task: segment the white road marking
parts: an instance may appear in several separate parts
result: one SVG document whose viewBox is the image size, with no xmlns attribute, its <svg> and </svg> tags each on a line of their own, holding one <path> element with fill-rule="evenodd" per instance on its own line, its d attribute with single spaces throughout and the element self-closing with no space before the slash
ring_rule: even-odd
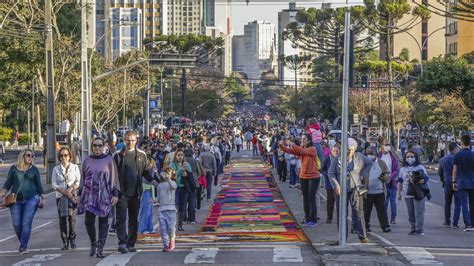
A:
<svg viewBox="0 0 474 266">
<path fill-rule="evenodd" d="M 282 263 L 299 262 L 299 263 L 303 262 L 303 258 L 302 256 L 301 249 L 298 247 L 285 247 L 281 248 L 274 248 L 273 257 L 273 263 Z"/>
<path fill-rule="evenodd" d="M 209 264 L 215 264 L 215 259 L 217 254 L 219 250 L 218 248 L 193 248 L 189 254 L 185 257 L 184 263 L 187 264 L 193 264 L 191 263 L 198 264 L 204 263 Z"/>
<path fill-rule="evenodd" d="M 41 262 L 45 262 L 53 260 L 56 258 L 60 257 L 62 254 L 42 254 L 38 255 L 34 255 L 30 258 L 23 260 L 12 265 L 15 266 L 22 266 L 31 265 L 40 266 L 41 264 Z"/>
<path fill-rule="evenodd" d="M 419 247 L 395 247 L 411 264 L 432 265 L 443 265 L 442 263 L 436 260 L 434 256 L 423 248 Z"/>
<path fill-rule="evenodd" d="M 154 225 L 153 230 L 156 231 L 159 226 L 159 222 L 158 222 Z"/>
<path fill-rule="evenodd" d="M 36 230 L 49 225 L 53 223 L 52 222 L 48 222 L 44 224 L 43 224 L 32 229 L 31 231 Z M 1 243 L 16 237 L 16 235 L 11 235 L 13 236 L 10 236 L 0 240 L 0 244 Z"/>
<path fill-rule="evenodd" d="M 131 258 L 140 252 L 139 250 L 136 252 L 131 252 L 124 254 L 118 253 L 114 253 L 108 256 L 95 265 L 99 266 L 111 266 L 109 265 L 118 266 L 124 266 L 129 262 Z"/>
</svg>

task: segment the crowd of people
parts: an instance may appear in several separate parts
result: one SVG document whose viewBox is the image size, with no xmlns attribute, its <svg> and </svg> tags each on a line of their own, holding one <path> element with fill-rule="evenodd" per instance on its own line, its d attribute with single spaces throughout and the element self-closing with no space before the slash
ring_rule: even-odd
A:
<svg viewBox="0 0 474 266">
<path fill-rule="evenodd" d="M 137 234 L 155 233 L 153 221 L 153 207 L 157 205 L 159 227 L 163 242 L 163 251 L 168 252 L 175 248 L 176 230 L 184 231 L 187 224 L 197 224 L 196 211 L 202 207 L 202 200 L 212 200 L 212 192 L 225 168 L 231 161 L 231 151 L 239 152 L 243 149 L 251 150 L 253 155 L 260 157 L 263 163 L 275 168 L 280 182 L 289 181 L 289 187 L 297 191 L 301 190 L 305 219 L 302 225 L 306 227 L 315 227 L 320 217 L 318 212 L 322 188 L 327 192 L 327 212 L 326 223 L 334 222 L 334 210 L 339 208 L 341 192 L 341 180 L 346 179 L 347 202 L 350 207 L 352 219 L 351 231 L 356 234 L 362 243 L 368 243 L 367 232 L 371 231 L 370 217 L 374 206 L 382 232 L 391 233 L 390 225 L 397 223 L 397 201 L 403 198 L 407 208 L 411 235 L 424 235 L 425 201 L 431 199 L 427 171 L 420 159 L 417 149 L 407 147 L 399 155 L 387 140 L 381 140 L 377 146 L 368 145 L 350 137 L 348 143 L 348 176 L 341 177 L 341 142 L 337 137 L 327 135 L 328 131 L 316 120 L 310 121 L 308 125 L 280 122 L 269 126 L 251 118 L 240 117 L 199 126 L 192 125 L 151 132 L 149 136 L 139 138 L 137 132 L 129 131 L 120 139 L 95 137 L 91 144 L 92 154 L 82 160 L 77 159 L 78 152 L 67 147 L 58 148 L 58 164 L 53 171 L 52 187 L 55 191 L 63 250 L 76 248 L 76 215 L 85 215 L 85 227 L 90 240 L 90 256 L 102 257 L 108 234 L 116 234 L 118 241 L 117 250 L 122 253 L 136 252 Z M 33 163 L 34 152 L 28 149 L 20 152 L 17 162 L 11 167 L 0 195 L 4 203 L 11 198 L 9 191 L 15 195 L 13 202 L 9 204 L 14 228 L 20 244 L 19 253 L 26 254 L 31 231 L 31 225 L 37 209 L 44 207 L 45 197 L 38 170 Z M 470 136 L 462 136 L 460 148 L 455 142 L 449 143 L 449 154 L 440 161 L 439 174 L 444 184 L 446 204 L 445 226 L 459 227 L 459 218 L 462 211 L 466 231 L 472 230 L 471 223 L 474 219 L 474 154 L 469 148 Z M 455 205 L 454 216 L 451 220 L 451 205 L 453 197 Z"/>
</svg>

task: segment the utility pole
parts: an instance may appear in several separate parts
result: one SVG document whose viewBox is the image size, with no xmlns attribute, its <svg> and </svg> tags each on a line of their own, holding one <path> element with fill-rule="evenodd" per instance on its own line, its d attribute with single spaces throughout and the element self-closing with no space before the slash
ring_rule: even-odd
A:
<svg viewBox="0 0 474 266">
<path fill-rule="evenodd" d="M 164 103 L 163 90 L 163 72 L 164 68 L 161 68 L 160 71 L 160 93 L 161 101 L 160 105 L 161 109 L 161 123 L 163 126 L 164 120 L 164 108 L 163 101 Z"/>
<path fill-rule="evenodd" d="M 350 63 L 350 45 L 351 41 L 350 26 L 350 11 L 346 9 L 345 18 L 344 50 L 344 62 L 343 79 L 342 102 L 342 136 L 341 159 L 340 182 L 339 218 L 339 229 L 338 244 L 341 246 L 346 246 L 347 222 L 348 218 L 347 213 L 347 174 L 347 166 L 348 134 L 347 136 L 348 128 L 348 109 L 350 73 L 349 67 Z"/>
<path fill-rule="evenodd" d="M 182 74 L 180 86 L 181 90 L 181 115 L 184 116 L 185 116 L 185 92 L 187 87 L 186 70 L 185 68 L 182 68 Z"/>
<path fill-rule="evenodd" d="M 53 51 L 52 12 L 52 0 L 45 0 L 45 17 L 46 37 L 45 41 L 46 55 L 46 71 L 47 99 L 47 170 L 46 183 L 51 185 L 53 171 L 56 164 L 56 154 L 55 147 L 56 143 L 55 124 L 55 114 L 54 79 Z"/>
<path fill-rule="evenodd" d="M 145 108 L 145 124 L 144 135 L 148 137 L 149 136 L 150 128 L 150 92 L 151 88 L 150 73 L 150 64 L 148 59 L 147 64 L 147 87 L 145 93 L 145 101 L 146 99 Z"/>
<path fill-rule="evenodd" d="M 90 150 L 90 108 L 91 104 L 89 103 L 90 99 L 89 82 L 88 72 L 87 49 L 88 36 L 87 35 L 87 0 L 81 0 L 81 105 L 82 127 L 82 162 L 89 154 Z"/>
</svg>

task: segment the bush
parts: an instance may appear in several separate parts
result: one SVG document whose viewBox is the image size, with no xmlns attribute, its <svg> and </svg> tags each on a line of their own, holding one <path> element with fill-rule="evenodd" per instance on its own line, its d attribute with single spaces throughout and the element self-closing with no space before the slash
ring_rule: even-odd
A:
<svg viewBox="0 0 474 266">
<path fill-rule="evenodd" d="M 26 134 L 19 134 L 19 144 L 22 145 L 26 145 L 28 142 L 28 134 L 24 133 Z"/>
<path fill-rule="evenodd" d="M 2 127 L 0 127 L 0 141 L 11 141 L 12 139 L 14 130 L 10 128 Z"/>
</svg>

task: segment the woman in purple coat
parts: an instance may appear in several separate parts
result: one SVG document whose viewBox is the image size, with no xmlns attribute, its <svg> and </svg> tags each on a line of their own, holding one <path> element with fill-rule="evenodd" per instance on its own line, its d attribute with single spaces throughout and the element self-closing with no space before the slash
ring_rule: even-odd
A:
<svg viewBox="0 0 474 266">
<path fill-rule="evenodd" d="M 91 242 L 90 257 L 95 255 L 99 258 L 104 258 L 103 251 L 108 232 L 108 219 L 111 208 L 118 202 L 119 188 L 118 179 L 116 166 L 111 156 L 103 154 L 105 142 L 103 138 L 95 138 L 92 143 L 92 148 L 93 154 L 85 159 L 82 166 L 82 178 L 79 190 L 78 207 L 78 214 L 85 213 L 85 226 Z M 95 223 L 96 217 L 98 217 L 99 223 L 99 233 L 97 242 Z"/>
</svg>

